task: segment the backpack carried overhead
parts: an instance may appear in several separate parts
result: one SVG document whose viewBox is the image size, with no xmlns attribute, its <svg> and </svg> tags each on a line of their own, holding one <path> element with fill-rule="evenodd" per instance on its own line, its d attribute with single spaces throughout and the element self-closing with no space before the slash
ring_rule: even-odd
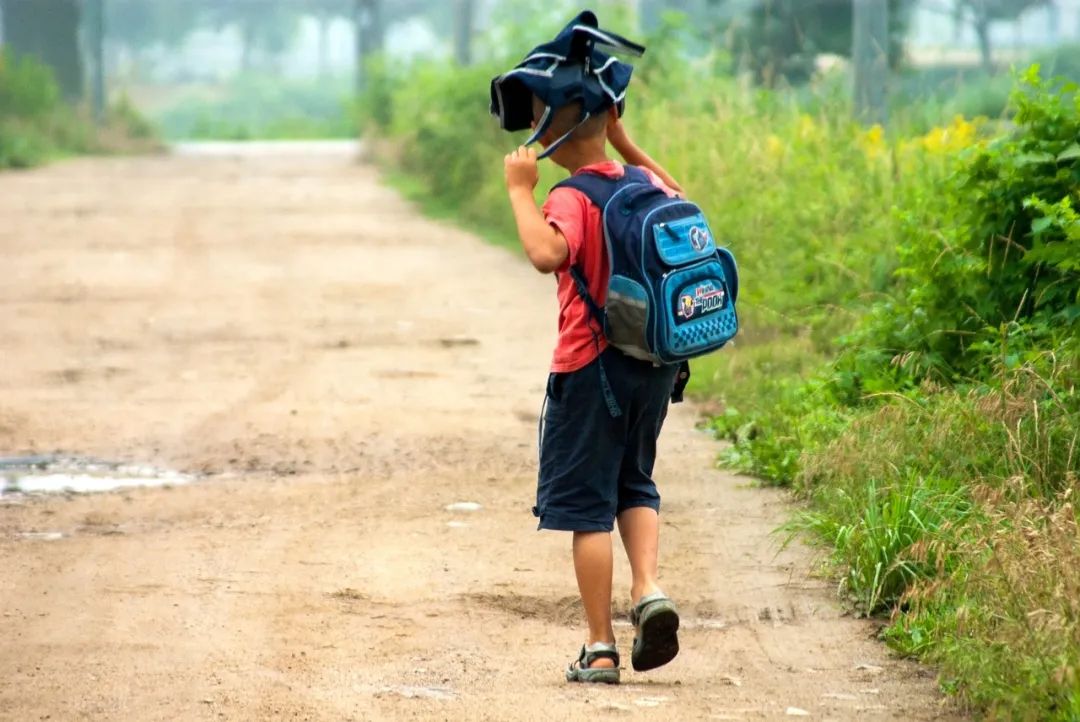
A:
<svg viewBox="0 0 1080 722">
<path fill-rule="evenodd" d="M 600 28 L 595 13 L 584 11 L 576 17 L 551 41 L 536 47 L 513 69 L 494 78 L 491 82 L 491 113 L 499 118 L 502 128 L 507 131 L 534 130 L 524 145 L 532 145 L 548 132 L 559 109 L 575 103 L 580 105 L 580 115 L 575 126 L 567 130 L 540 153 L 539 159 L 549 156 L 573 135 L 574 130 L 590 118 L 603 113 L 615 106 L 621 116 L 625 106 L 625 98 L 633 68 L 599 49 L 604 48 L 630 56 L 642 56 L 646 48 L 613 32 Z M 543 103 L 544 111 L 540 119 L 534 119 L 534 97 Z"/>
<path fill-rule="evenodd" d="M 577 189 L 602 211 L 602 221 L 610 269 L 605 307 L 601 307 L 588 293 L 588 282 L 578 267 L 570 269 L 578 291 L 611 345 L 632 357 L 663 365 L 679 364 L 724 347 L 739 331 L 735 305 L 739 289 L 737 268 L 733 254 L 718 245 L 701 209 L 690 201 L 670 197 L 653 183 L 643 170 L 628 165 L 623 178 L 613 179 L 589 173 L 574 176 L 555 186 Z"/>
</svg>

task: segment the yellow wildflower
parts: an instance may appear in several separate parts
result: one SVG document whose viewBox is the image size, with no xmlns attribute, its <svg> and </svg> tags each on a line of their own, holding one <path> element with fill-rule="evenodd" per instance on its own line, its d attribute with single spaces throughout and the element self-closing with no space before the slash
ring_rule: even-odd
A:
<svg viewBox="0 0 1080 722">
<path fill-rule="evenodd" d="M 820 135 L 820 129 L 812 116 L 804 113 L 799 116 L 798 135 L 801 140 L 816 140 Z"/>
<path fill-rule="evenodd" d="M 766 152 L 768 156 L 774 160 L 778 160 L 782 159 L 786 152 L 786 148 L 782 140 L 776 134 L 770 134 L 766 140 Z"/>
<path fill-rule="evenodd" d="M 948 126 L 934 128 L 918 141 L 923 149 L 931 153 L 952 153 L 968 148 L 977 141 L 978 127 L 975 123 L 967 120 L 960 116 L 956 116 Z"/>
<path fill-rule="evenodd" d="M 888 147 L 885 140 L 885 132 L 883 127 L 879 124 L 875 124 L 858 137 L 858 144 L 868 158 L 873 159 L 884 157 L 888 154 Z"/>
</svg>

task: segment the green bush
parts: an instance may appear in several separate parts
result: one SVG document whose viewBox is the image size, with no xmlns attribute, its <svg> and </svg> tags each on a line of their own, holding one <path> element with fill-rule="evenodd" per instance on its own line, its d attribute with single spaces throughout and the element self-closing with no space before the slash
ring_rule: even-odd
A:
<svg viewBox="0 0 1080 722">
<path fill-rule="evenodd" d="M 38 164 L 53 152 L 53 146 L 50 140 L 35 127 L 22 121 L 6 119 L 0 119 L 0 169 L 9 168 L 24 169 Z"/>
<path fill-rule="evenodd" d="M 1055 87 L 1040 78 L 1037 66 L 1028 72 L 1015 96 L 1017 130 L 1011 135 L 969 150 L 958 172 L 943 186 L 941 210 L 931 218 L 920 208 L 903 210 L 904 237 L 897 276 L 904 289 L 897 297 L 877 305 L 860 330 L 849 339 L 848 367 L 861 384 L 911 386 L 928 377 L 949 382 L 990 376 L 999 360 L 1015 368 L 1041 352 L 1075 338 L 1080 327 L 1080 235 L 1073 206 L 1080 180 L 1080 98 L 1071 87 L 1055 93 Z"/>
<path fill-rule="evenodd" d="M 53 124 L 61 106 L 59 89 L 49 69 L 31 57 L 16 58 L 6 51 L 0 51 L 0 168 L 25 168 L 38 164 L 55 150 L 46 127 Z"/>
<path fill-rule="evenodd" d="M 6 51 L 0 51 L 0 118 L 10 119 L 15 118 L 30 121 L 46 118 L 55 112 L 60 104 L 60 91 L 52 73 L 47 66 L 30 56 L 14 57 Z"/>
<path fill-rule="evenodd" d="M 30 56 L 15 58 L 5 51 L 0 51 L 0 168 L 28 168 L 66 154 L 140 150 L 156 148 L 155 131 L 125 98 L 110 108 L 105 126 L 99 129 L 83 112 L 64 103 L 52 72 L 48 67 Z"/>
</svg>

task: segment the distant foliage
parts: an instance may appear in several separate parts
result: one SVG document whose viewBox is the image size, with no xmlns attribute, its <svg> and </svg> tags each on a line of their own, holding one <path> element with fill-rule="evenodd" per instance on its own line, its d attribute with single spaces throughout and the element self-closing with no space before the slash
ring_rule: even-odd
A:
<svg viewBox="0 0 1080 722">
<path fill-rule="evenodd" d="M 46 66 L 30 56 L 14 57 L 8 53 L 2 53 L 0 57 L 0 117 L 31 120 L 44 118 L 56 110 L 60 99 L 60 92 L 52 73 Z"/>
<path fill-rule="evenodd" d="M 6 52 L 0 52 L 0 168 L 12 167 L 22 168 L 34 165 L 51 152 L 52 144 L 45 126 L 52 122 L 61 106 L 59 89 L 52 73 L 46 66 L 29 56 L 17 58 Z"/>
<path fill-rule="evenodd" d="M 814 73 L 816 57 L 821 54 L 850 55 L 853 43 L 852 32 L 852 0 L 754 0 L 747 22 L 735 26 L 735 59 L 753 72 L 759 82 L 771 86 L 780 82 L 799 84 L 807 82 Z M 890 30 L 889 63 L 896 68 L 903 56 L 903 45 L 913 3 L 909 0 L 889 0 Z"/>
<path fill-rule="evenodd" d="M 210 90 L 203 88 L 176 92 L 168 105 L 155 113 L 154 120 L 166 137 L 174 139 L 212 139 L 245 140 L 258 138 L 281 139 L 338 138 L 353 137 L 357 130 L 352 95 L 354 88 L 351 78 L 341 77 L 312 80 L 284 80 L 277 76 L 258 73 L 240 75 L 223 86 Z"/>
<path fill-rule="evenodd" d="M 156 147 L 155 131 L 125 98 L 111 108 L 105 126 L 99 129 L 77 109 L 63 101 L 52 70 L 29 55 L 17 58 L 6 52 L 0 52 L 0 168 L 27 168 L 64 154 L 114 151 L 149 150 Z"/>
</svg>

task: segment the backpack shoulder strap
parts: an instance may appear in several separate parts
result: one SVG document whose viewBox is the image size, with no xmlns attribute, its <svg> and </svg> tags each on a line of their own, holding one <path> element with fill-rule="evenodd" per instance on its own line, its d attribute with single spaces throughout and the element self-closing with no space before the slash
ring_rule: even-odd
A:
<svg viewBox="0 0 1080 722">
<path fill-rule="evenodd" d="M 555 185 L 552 190 L 560 188 L 570 188 L 578 191 L 585 195 L 594 205 L 603 210 L 618 188 L 618 180 L 590 173 L 586 173 L 569 177 Z"/>
<path fill-rule="evenodd" d="M 585 195 L 594 205 L 603 210 L 616 192 L 626 183 L 649 183 L 648 176 L 639 168 L 627 165 L 623 176 L 619 178 L 612 178 L 592 173 L 584 173 L 572 176 L 555 185 L 552 189 L 565 187 L 577 190 Z"/>
</svg>

